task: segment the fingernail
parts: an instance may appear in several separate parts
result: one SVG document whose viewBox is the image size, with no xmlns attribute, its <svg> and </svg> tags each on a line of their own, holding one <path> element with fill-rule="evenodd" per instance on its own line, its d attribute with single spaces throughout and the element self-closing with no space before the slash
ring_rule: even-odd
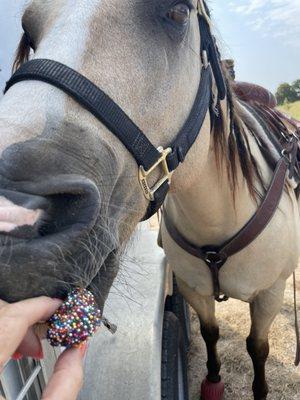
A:
<svg viewBox="0 0 300 400">
<path fill-rule="evenodd" d="M 86 354 L 88 347 L 88 343 L 86 343 L 82 344 L 79 348 L 80 354 L 83 359 Z"/>
<path fill-rule="evenodd" d="M 35 360 L 40 360 L 44 359 L 44 357 L 43 350 L 41 350 L 37 353 L 38 354 L 33 357 Z"/>
<path fill-rule="evenodd" d="M 15 352 L 12 356 L 11 358 L 15 361 L 21 360 L 23 357 L 23 355 L 21 353 L 17 352 Z"/>
</svg>

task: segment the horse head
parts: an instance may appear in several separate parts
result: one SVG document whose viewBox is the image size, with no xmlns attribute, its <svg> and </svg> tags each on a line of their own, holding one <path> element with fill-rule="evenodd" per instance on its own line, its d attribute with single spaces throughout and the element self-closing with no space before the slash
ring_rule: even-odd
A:
<svg viewBox="0 0 300 400">
<path fill-rule="evenodd" d="M 138 167 L 132 155 L 112 132 L 101 122 L 64 92 L 44 82 L 28 80 L 14 85 L 3 97 L 0 107 L 1 152 L 0 167 L 1 194 L 0 203 L 1 256 L 0 261 L 0 297 L 8 301 L 14 301 L 38 295 L 61 297 L 73 286 L 88 286 L 94 289 L 99 305 L 103 304 L 118 269 L 118 260 L 124 246 L 137 224 L 145 215 L 149 202 L 142 193 L 138 178 Z M 22 20 L 23 32 L 14 68 L 20 67 L 29 58 L 55 60 L 77 71 L 106 92 L 145 134 L 155 147 L 166 147 L 175 136 L 187 118 L 195 100 L 201 74 L 200 39 L 196 0 L 183 0 L 174 4 L 172 0 L 142 2 L 137 0 L 99 0 L 91 2 L 51 1 L 33 0 L 25 10 Z M 210 143 L 209 135 L 205 135 L 189 156 L 191 160 L 207 153 Z M 186 181 L 191 161 L 186 167 L 174 175 L 174 189 L 177 180 Z M 158 177 L 155 172 L 150 179 L 154 184 Z"/>
</svg>

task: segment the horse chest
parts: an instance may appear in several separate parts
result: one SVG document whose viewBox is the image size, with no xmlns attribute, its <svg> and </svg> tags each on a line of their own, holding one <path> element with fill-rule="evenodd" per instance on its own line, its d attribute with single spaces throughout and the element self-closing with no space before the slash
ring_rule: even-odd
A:
<svg viewBox="0 0 300 400">
<path fill-rule="evenodd" d="M 230 297 L 239 299 L 245 301 L 250 301 L 261 291 L 270 288 L 277 280 L 282 279 L 286 280 L 296 267 L 299 260 L 300 248 L 300 234 L 299 223 L 295 220 L 286 221 L 282 212 L 277 212 L 267 229 L 252 243 L 242 251 L 230 257 L 221 269 L 219 275 L 221 292 Z M 174 273 L 192 289 L 202 296 L 211 296 L 213 293 L 213 288 L 211 272 L 205 262 L 193 256 L 185 251 L 174 242 L 166 230 L 162 227 L 163 246 Z"/>
</svg>

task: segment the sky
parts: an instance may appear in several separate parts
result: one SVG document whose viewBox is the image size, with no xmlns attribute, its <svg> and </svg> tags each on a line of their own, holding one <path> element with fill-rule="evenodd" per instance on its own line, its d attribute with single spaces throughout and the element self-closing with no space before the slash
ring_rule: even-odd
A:
<svg viewBox="0 0 300 400">
<path fill-rule="evenodd" d="M 274 92 L 281 82 L 291 82 L 300 78 L 300 0 L 210 0 L 209 3 L 213 11 L 214 20 L 218 30 L 218 38 L 221 38 L 221 48 L 223 55 L 235 59 L 236 65 L 237 79 L 257 83 L 263 85 Z"/>
<path fill-rule="evenodd" d="M 274 92 L 281 82 L 292 82 L 300 77 L 300 0 L 208 0 L 208 4 L 212 10 L 213 18 L 223 57 L 235 58 L 237 79 L 261 84 Z M 21 34 L 21 27 L 20 20 L 25 0 L 0 0 L 0 69 L 0 89 L 4 88 L 4 82 L 9 78 L 11 64 L 14 52 Z"/>
<path fill-rule="evenodd" d="M 13 58 L 14 53 L 21 35 L 21 25 L 20 20 L 22 15 L 22 11 L 25 1 L 23 0 L 0 0 L 0 70 L 0 97 L 5 83 L 10 75 L 11 66 Z"/>
</svg>

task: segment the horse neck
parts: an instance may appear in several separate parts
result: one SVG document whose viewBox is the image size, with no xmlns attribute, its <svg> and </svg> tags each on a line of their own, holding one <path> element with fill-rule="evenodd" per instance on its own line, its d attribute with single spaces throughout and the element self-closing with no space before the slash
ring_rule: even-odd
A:
<svg viewBox="0 0 300 400">
<path fill-rule="evenodd" d="M 178 178 L 173 191 L 168 196 L 165 207 L 167 212 L 176 224 L 181 233 L 189 240 L 200 245 L 211 244 L 220 244 L 234 235 L 254 213 L 256 208 L 256 203 L 251 197 L 240 167 L 237 172 L 237 186 L 234 194 L 227 171 L 227 167 L 224 160 L 219 167 L 216 162 L 215 151 L 209 123 L 205 122 L 200 135 L 200 139 L 194 146 L 190 160 L 186 161 L 187 164 Z M 207 152 L 204 157 L 203 150 L 207 143 Z"/>
</svg>

